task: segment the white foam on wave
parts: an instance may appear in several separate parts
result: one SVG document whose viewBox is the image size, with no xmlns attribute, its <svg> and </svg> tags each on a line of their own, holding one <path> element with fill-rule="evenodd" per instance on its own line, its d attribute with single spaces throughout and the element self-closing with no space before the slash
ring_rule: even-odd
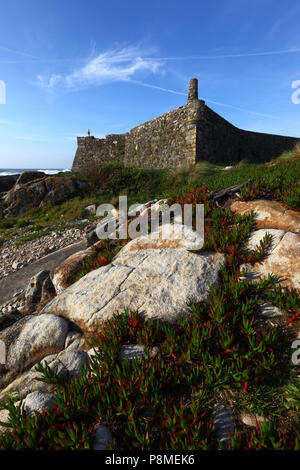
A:
<svg viewBox="0 0 300 470">
<path fill-rule="evenodd" d="M 43 170 L 38 170 L 36 171 L 43 172 L 49 175 L 53 175 L 61 172 L 67 172 L 71 171 L 69 169 L 59 170 L 50 170 L 47 169 Z"/>
</svg>

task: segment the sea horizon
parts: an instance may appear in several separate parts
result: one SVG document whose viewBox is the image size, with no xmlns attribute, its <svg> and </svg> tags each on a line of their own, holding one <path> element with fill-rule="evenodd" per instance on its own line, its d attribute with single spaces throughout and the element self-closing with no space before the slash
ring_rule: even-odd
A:
<svg viewBox="0 0 300 470">
<path fill-rule="evenodd" d="M 52 169 L 46 168 L 12 168 L 0 168 L 0 176 L 8 176 L 20 174 L 25 171 L 34 171 L 43 172 L 50 175 L 56 174 L 60 172 L 67 172 L 71 170 L 69 169 L 65 169 L 61 168 L 61 169 L 56 168 Z"/>
</svg>

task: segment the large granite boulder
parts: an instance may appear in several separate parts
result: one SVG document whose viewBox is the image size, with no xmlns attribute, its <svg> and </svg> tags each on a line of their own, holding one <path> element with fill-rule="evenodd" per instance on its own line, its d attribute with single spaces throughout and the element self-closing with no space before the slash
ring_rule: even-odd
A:
<svg viewBox="0 0 300 470">
<path fill-rule="evenodd" d="M 219 272 L 221 265 L 225 260 L 222 254 L 205 251 L 196 253 L 188 251 L 188 247 L 195 248 L 195 243 L 188 244 L 185 238 L 177 242 L 170 240 L 170 249 L 167 243 L 162 247 L 160 238 L 158 239 L 156 248 L 152 238 L 143 237 L 145 250 L 141 245 L 138 250 L 136 246 L 137 240 L 133 240 L 123 248 L 110 264 L 91 272 L 69 287 L 49 303 L 41 312 L 65 316 L 80 327 L 84 331 L 96 333 L 104 321 L 112 317 L 115 312 L 123 312 L 125 308 L 138 312 L 145 317 L 174 323 L 180 314 L 188 314 L 187 300 L 200 301 L 207 299 L 210 286 L 219 283 Z M 151 241 L 151 248 L 147 247 Z"/>
<path fill-rule="evenodd" d="M 70 177 L 50 176 L 36 180 L 23 184 L 18 184 L 9 191 L 4 200 L 4 217 L 21 217 L 30 209 L 47 205 L 54 205 L 63 202 L 69 198 L 73 197 L 83 191 L 89 188 L 89 183 L 83 182 L 78 179 Z"/>
<path fill-rule="evenodd" d="M 280 229 L 285 231 L 296 232 L 300 232 L 300 212 L 286 208 L 282 203 L 276 201 L 264 200 L 257 200 L 253 201 L 248 201 L 244 202 L 240 201 L 236 201 L 231 204 L 230 209 L 234 212 L 238 214 L 246 215 L 253 211 L 257 214 L 255 220 L 257 228 L 261 229 L 266 228 Z"/>
</svg>

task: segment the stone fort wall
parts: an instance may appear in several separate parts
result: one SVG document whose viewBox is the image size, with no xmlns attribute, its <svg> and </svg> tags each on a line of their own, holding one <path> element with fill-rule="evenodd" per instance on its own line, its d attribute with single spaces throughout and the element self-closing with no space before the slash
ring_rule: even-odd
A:
<svg viewBox="0 0 300 470">
<path fill-rule="evenodd" d="M 102 139 L 91 137 L 78 137 L 78 146 L 74 160 L 72 170 L 79 171 L 106 162 L 117 162 L 147 168 L 169 168 L 176 167 L 205 160 L 214 163 L 235 163 L 243 159 L 255 162 L 268 161 L 293 148 L 300 138 L 259 133 L 242 130 L 234 126 L 205 105 L 204 101 L 198 99 L 198 86 L 197 79 L 191 79 L 188 100 L 186 105 L 173 110 L 134 128 L 125 134 L 111 134 Z"/>
</svg>

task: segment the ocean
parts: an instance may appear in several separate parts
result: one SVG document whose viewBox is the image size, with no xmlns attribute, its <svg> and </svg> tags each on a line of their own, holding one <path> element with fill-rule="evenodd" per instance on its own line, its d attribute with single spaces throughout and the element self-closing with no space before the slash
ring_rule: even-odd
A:
<svg viewBox="0 0 300 470">
<path fill-rule="evenodd" d="M 71 170 L 67 169 L 27 169 L 1 169 L 0 167 L 0 176 L 7 176 L 12 175 L 19 174 L 25 171 L 38 171 L 43 172 L 47 174 L 52 175 L 56 174 L 60 172 L 67 172 Z"/>
</svg>

